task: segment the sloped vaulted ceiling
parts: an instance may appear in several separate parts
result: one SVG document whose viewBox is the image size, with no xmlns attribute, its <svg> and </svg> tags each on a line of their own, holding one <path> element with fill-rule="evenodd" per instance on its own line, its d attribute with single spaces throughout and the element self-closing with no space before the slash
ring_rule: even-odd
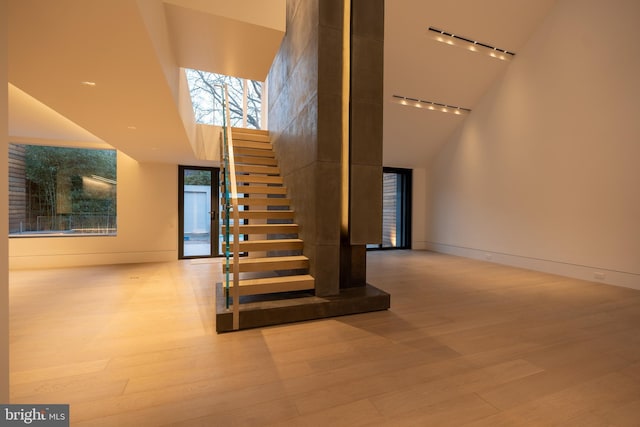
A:
<svg viewBox="0 0 640 427">
<path fill-rule="evenodd" d="M 556 0 L 457 0 L 453 1 L 429 0 L 394 0 L 386 2 L 385 26 L 384 159 L 385 165 L 403 167 L 424 167 L 438 150 L 462 123 L 464 117 L 391 103 L 392 95 L 399 95 L 473 109 L 486 91 L 503 74 L 510 63 L 437 42 L 430 35 L 428 30 L 430 26 L 517 53 L 550 10 Z"/>
</svg>

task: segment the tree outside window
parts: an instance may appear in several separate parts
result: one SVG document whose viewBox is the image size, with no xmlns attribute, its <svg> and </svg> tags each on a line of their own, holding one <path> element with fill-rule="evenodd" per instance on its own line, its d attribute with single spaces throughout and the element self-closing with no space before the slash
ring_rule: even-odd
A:
<svg viewBox="0 0 640 427">
<path fill-rule="evenodd" d="M 116 150 L 105 150 L 44 146 L 10 144 L 10 236 L 101 234 L 116 234 Z"/>
<path fill-rule="evenodd" d="M 186 74 L 197 124 L 198 123 L 223 126 L 223 92 L 221 86 L 226 84 L 229 91 L 229 107 L 231 119 L 231 125 L 235 127 L 243 127 L 255 129 L 261 129 L 262 95 L 263 86 L 262 82 L 216 74 L 198 70 L 186 69 Z"/>
</svg>

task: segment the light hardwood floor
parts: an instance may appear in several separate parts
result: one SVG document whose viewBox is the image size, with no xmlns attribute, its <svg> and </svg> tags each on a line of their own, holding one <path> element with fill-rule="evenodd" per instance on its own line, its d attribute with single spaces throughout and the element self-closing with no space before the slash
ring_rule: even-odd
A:
<svg viewBox="0 0 640 427">
<path fill-rule="evenodd" d="M 640 291 L 592 283 L 427 252 L 370 252 L 368 282 L 391 293 L 392 308 L 387 311 L 217 335 L 213 322 L 214 282 L 220 280 L 218 261 L 177 261 L 171 263 L 10 272 L 11 330 L 11 394 L 13 403 L 71 403 L 72 426 L 233 426 L 237 425 L 328 426 L 640 426 Z"/>
</svg>

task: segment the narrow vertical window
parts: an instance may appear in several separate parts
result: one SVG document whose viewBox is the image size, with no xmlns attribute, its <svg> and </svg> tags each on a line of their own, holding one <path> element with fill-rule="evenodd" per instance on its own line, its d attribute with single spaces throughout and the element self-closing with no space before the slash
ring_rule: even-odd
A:
<svg viewBox="0 0 640 427">
<path fill-rule="evenodd" d="M 408 169 L 392 168 L 383 168 L 383 207 L 382 230 L 382 243 L 366 245 L 368 249 L 407 249 L 411 248 L 411 183 L 412 171 Z"/>
</svg>

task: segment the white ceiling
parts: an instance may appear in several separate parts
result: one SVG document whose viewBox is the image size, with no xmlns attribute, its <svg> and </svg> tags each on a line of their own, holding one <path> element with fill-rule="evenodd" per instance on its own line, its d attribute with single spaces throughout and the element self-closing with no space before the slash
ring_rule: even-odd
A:
<svg viewBox="0 0 640 427">
<path fill-rule="evenodd" d="M 144 161 L 164 161 L 171 158 L 188 159 L 192 151 L 176 108 L 175 97 L 135 1 L 121 0 L 97 1 L 57 0 L 52 2 L 37 0 L 10 0 L 9 5 L 9 57 L 8 66 L 9 82 L 104 141 L 120 149 L 132 157 Z M 82 85 L 83 80 L 95 82 L 95 87 Z"/>
<path fill-rule="evenodd" d="M 98 1 L 76 0 L 8 0 L 8 65 L 9 83 L 15 87 L 10 92 L 9 104 L 11 137 L 30 137 L 33 129 L 42 129 L 45 122 L 52 130 L 51 139 L 61 139 L 59 134 L 64 129 L 64 139 L 75 141 L 98 138 L 139 161 L 198 164 L 189 139 L 190 132 L 179 111 L 179 67 L 198 62 L 205 70 L 226 74 L 247 74 L 264 79 L 285 30 L 280 28 L 285 16 L 285 0 L 264 0 L 253 6 L 260 10 L 259 16 L 251 16 L 253 22 L 263 17 L 264 25 L 233 19 L 245 3 L 236 2 L 224 8 L 225 17 L 213 16 L 206 8 L 221 0 L 171 0 L 171 4 L 158 0 L 118 0 Z M 207 47 L 199 43 L 208 38 L 226 39 L 230 34 L 207 31 L 203 34 L 192 30 L 215 19 L 233 34 L 240 28 L 248 39 L 257 41 L 241 50 L 220 52 L 215 63 L 200 60 L 207 55 L 194 49 L 180 51 L 181 46 L 199 46 L 204 52 Z M 51 109 L 77 125 L 75 134 L 67 123 L 54 130 L 51 123 L 53 116 Z M 41 108 L 23 109 L 18 94 L 23 92 L 45 105 Z M 95 86 L 82 85 L 84 81 L 96 82 Z M 273 52 L 270 57 L 260 54 L 265 50 Z M 188 20 L 176 15 L 188 15 Z"/>
<path fill-rule="evenodd" d="M 9 134 L 13 136 L 19 136 L 20 140 L 35 141 L 57 140 L 65 143 L 78 142 L 87 142 L 105 143 L 103 141 L 54 110 L 9 83 L 8 96 L 11 101 L 11 107 L 9 111 Z M 37 116 L 37 120 L 32 119 Z"/>
<path fill-rule="evenodd" d="M 265 75 L 282 36 L 285 0 L 237 0 L 232 3 L 222 0 L 121 0 L 97 1 L 74 0 L 9 0 L 9 80 L 12 85 L 9 102 L 11 136 L 79 141 L 105 141 L 140 161 L 180 163 L 187 164 L 196 161 L 178 110 L 178 65 L 228 74 L 258 78 Z M 556 0 L 386 0 L 385 19 L 384 161 L 387 166 L 423 167 L 461 124 L 464 117 L 401 106 L 390 101 L 393 94 L 473 108 L 488 89 L 505 71 L 508 63 L 438 43 L 429 36 L 427 28 L 432 26 L 518 53 Z M 231 31 L 253 32 L 254 44 L 246 40 L 231 49 L 215 43 L 225 37 L 215 29 L 227 25 Z M 250 45 L 255 45 L 254 62 L 245 62 Z M 82 85 L 83 80 L 97 82 L 95 87 Z M 243 9 L 246 15 L 244 22 L 238 20 Z M 247 15 L 248 9 L 259 11 Z"/>
<path fill-rule="evenodd" d="M 261 81 L 265 79 L 278 49 L 286 27 L 286 8 L 284 0 L 246 0 L 230 2 L 226 0 L 164 0 L 166 17 L 171 43 L 176 61 L 182 67 L 203 70 L 225 70 L 217 72 L 227 75 Z"/>
</svg>

